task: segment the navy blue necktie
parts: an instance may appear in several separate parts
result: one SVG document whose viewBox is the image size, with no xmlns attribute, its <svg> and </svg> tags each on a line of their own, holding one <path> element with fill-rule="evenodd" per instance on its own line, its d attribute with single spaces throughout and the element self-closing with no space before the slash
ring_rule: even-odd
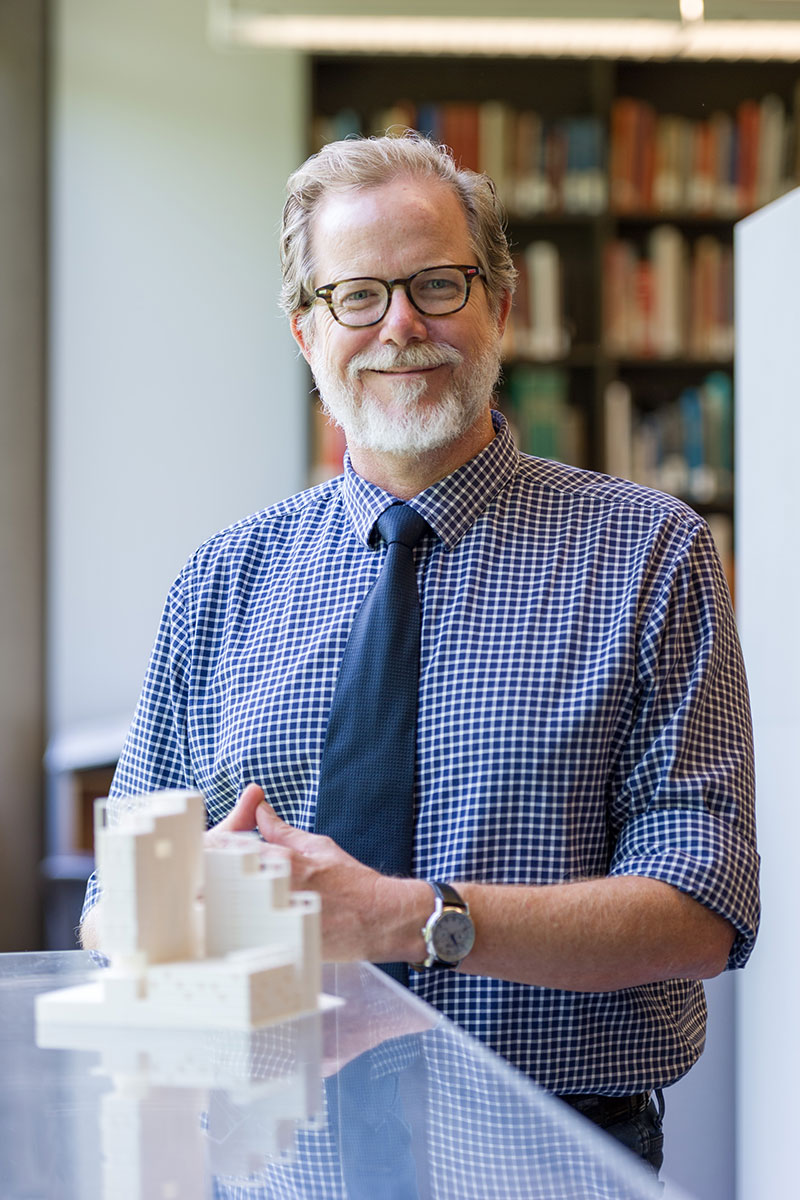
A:
<svg viewBox="0 0 800 1200">
<path fill-rule="evenodd" d="M 420 607 L 412 549 L 429 528 L 425 519 L 404 503 L 388 508 L 377 520 L 378 531 L 388 546 L 384 567 L 355 617 L 338 676 L 323 751 L 314 831 L 329 836 L 354 857 L 384 874 L 410 876 L 412 868 L 414 813 L 413 801 L 419 673 Z M 402 982 L 407 982 L 406 964 L 380 964 L 385 971 Z"/>
</svg>

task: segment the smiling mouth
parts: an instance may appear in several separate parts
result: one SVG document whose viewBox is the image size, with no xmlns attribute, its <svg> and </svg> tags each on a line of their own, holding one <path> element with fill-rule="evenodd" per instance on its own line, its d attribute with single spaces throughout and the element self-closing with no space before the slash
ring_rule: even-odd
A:
<svg viewBox="0 0 800 1200">
<path fill-rule="evenodd" d="M 432 372 L 448 364 L 434 364 L 436 365 L 410 367 L 388 368 L 365 368 L 374 373 L 386 375 L 402 375 L 426 373 Z"/>
</svg>

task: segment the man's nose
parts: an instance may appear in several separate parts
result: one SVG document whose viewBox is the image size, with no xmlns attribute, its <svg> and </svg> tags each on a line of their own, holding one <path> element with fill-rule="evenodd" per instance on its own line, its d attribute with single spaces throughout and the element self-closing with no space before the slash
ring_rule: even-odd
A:
<svg viewBox="0 0 800 1200">
<path fill-rule="evenodd" d="M 394 344 L 402 346 L 414 341 L 427 340 L 428 332 L 423 316 L 414 308 L 404 288 L 395 286 L 392 291 L 388 308 L 380 326 L 379 337 L 382 344 Z"/>
</svg>

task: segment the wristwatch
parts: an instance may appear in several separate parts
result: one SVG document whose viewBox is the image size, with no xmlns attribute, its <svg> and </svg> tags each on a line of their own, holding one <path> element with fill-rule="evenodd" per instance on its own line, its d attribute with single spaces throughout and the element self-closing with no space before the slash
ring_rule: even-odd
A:
<svg viewBox="0 0 800 1200">
<path fill-rule="evenodd" d="M 435 895 L 435 909 L 421 931 L 428 955 L 423 962 L 410 964 L 416 971 L 434 968 L 456 968 L 472 949 L 475 941 L 475 930 L 467 904 L 453 887 L 446 883 L 428 881 Z"/>
</svg>

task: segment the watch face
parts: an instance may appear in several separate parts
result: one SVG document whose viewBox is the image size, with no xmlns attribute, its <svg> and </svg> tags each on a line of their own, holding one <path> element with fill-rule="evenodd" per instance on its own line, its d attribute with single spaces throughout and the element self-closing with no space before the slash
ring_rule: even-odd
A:
<svg viewBox="0 0 800 1200">
<path fill-rule="evenodd" d="M 434 948 L 437 956 L 447 962 L 458 963 L 469 954 L 475 939 L 474 927 L 471 918 L 465 913 L 455 910 L 445 910 L 436 922 L 432 938 Z"/>
</svg>

